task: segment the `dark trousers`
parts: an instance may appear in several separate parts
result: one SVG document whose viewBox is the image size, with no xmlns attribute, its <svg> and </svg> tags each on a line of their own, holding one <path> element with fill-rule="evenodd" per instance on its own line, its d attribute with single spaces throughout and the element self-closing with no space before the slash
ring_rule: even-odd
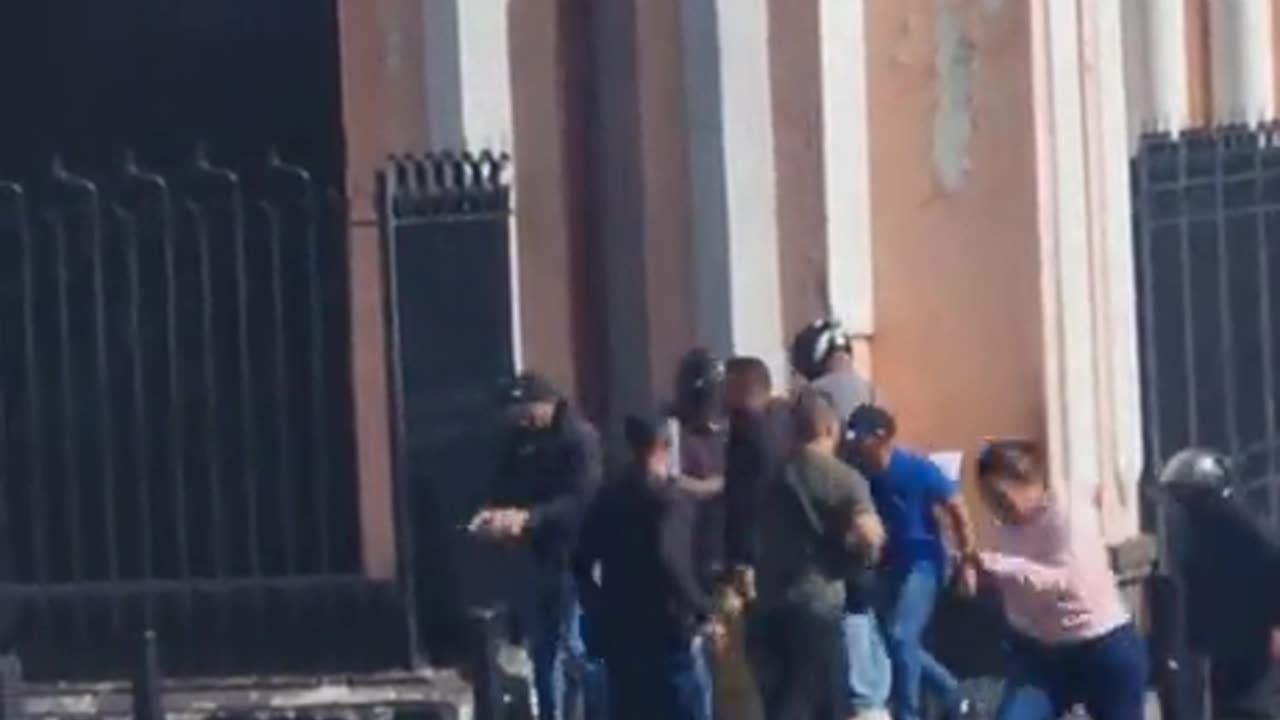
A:
<svg viewBox="0 0 1280 720">
<path fill-rule="evenodd" d="M 705 690 L 697 671 L 691 648 L 691 640 L 674 647 L 666 647 L 652 642 L 652 637 L 622 637 L 605 661 L 608 683 L 609 704 L 612 720 L 710 720 L 706 713 Z"/>
<path fill-rule="evenodd" d="M 755 658 L 757 676 L 761 681 L 767 716 L 770 720 L 844 720 L 848 717 L 847 660 L 843 637 L 841 612 L 821 612 L 798 606 L 787 606 L 761 614 L 754 622 L 751 653 Z"/>
<path fill-rule="evenodd" d="M 1060 717 L 1075 704 L 1083 704 L 1092 720 L 1143 720 L 1148 673 L 1148 663 L 1146 645 L 1130 622 L 1096 639 L 1060 646 L 1049 646 L 1021 636 L 1012 637 L 1008 644 L 1011 665 L 1004 696 L 997 714 L 997 720 L 1053 720 Z"/>
</svg>

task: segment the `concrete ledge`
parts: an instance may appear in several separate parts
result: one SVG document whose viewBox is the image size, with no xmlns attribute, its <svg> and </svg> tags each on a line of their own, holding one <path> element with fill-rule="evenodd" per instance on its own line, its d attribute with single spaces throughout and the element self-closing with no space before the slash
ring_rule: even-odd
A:
<svg viewBox="0 0 1280 720">
<path fill-rule="evenodd" d="M 415 720 L 462 720 L 473 716 L 471 687 L 454 671 L 397 672 L 346 678 L 298 677 L 215 678 L 165 682 L 164 704 L 167 717 L 173 720 L 205 720 L 209 718 L 338 718 L 356 720 L 411 718 Z M 35 684 L 22 687 L 21 703 L 27 717 L 91 718 L 98 720 L 132 720 L 133 712 L 129 685 L 121 681 L 90 684 Z"/>
</svg>

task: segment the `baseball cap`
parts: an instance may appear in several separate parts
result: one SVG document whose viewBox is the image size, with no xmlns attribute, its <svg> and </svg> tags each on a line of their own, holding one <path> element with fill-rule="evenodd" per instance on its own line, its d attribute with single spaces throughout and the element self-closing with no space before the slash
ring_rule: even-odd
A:
<svg viewBox="0 0 1280 720">
<path fill-rule="evenodd" d="M 896 431 L 896 422 L 891 413 L 882 407 L 872 404 L 864 404 L 857 407 L 849 416 L 846 426 L 846 439 L 851 440 L 860 439 L 878 435 L 893 435 Z"/>
<path fill-rule="evenodd" d="M 551 382 L 541 375 L 535 372 L 524 372 L 513 378 L 504 388 L 502 399 L 504 405 L 509 406 L 530 403 L 552 402 L 560 399 L 560 393 Z"/>
</svg>

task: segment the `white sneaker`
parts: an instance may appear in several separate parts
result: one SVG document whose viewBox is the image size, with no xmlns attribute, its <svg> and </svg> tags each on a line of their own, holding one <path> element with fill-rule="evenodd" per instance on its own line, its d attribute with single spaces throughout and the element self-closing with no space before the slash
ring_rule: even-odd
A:
<svg viewBox="0 0 1280 720">
<path fill-rule="evenodd" d="M 892 720 L 889 712 L 885 709 L 877 708 L 861 710 L 849 720 Z"/>
</svg>

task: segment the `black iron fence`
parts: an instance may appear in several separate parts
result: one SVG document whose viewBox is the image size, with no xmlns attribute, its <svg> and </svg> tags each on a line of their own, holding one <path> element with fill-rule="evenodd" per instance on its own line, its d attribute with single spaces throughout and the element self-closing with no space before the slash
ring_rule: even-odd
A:
<svg viewBox="0 0 1280 720">
<path fill-rule="evenodd" d="M 384 253 L 390 368 L 393 383 L 395 466 L 402 526 L 413 528 L 401 554 L 402 574 L 415 583 L 416 622 L 423 644 L 441 661 L 466 660 L 467 608 L 495 604 L 514 596 L 522 585 L 520 569 L 504 551 L 472 540 L 461 529 L 486 497 L 494 474 L 498 433 L 496 391 L 514 369 L 512 299 L 511 196 L 506 155 L 485 154 L 436 154 L 395 157 L 378 177 L 378 197 Z"/>
<path fill-rule="evenodd" d="M 1205 446 L 1236 457 L 1246 502 L 1280 529 L 1280 369 L 1280 288 L 1273 285 L 1280 277 L 1280 125 L 1256 127 L 1226 127 L 1188 132 L 1176 137 L 1155 135 L 1144 138 L 1133 164 L 1136 255 L 1147 469 L 1156 472 L 1169 457 L 1186 446 Z"/>
<path fill-rule="evenodd" d="M 31 676 L 113 674 L 145 627 L 158 631 L 171 673 L 243 672 L 269 668 L 346 667 L 383 664 L 402 639 L 403 612 L 395 585 L 369 582 L 361 573 L 351 426 L 345 200 L 317 178 L 272 154 L 252 167 L 223 168 L 201 150 L 184 166 L 157 171 L 128 156 L 115 171 L 88 177 L 56 159 L 45 176 L 0 181 L 0 521 L 6 564 L 6 627 Z"/>
</svg>

